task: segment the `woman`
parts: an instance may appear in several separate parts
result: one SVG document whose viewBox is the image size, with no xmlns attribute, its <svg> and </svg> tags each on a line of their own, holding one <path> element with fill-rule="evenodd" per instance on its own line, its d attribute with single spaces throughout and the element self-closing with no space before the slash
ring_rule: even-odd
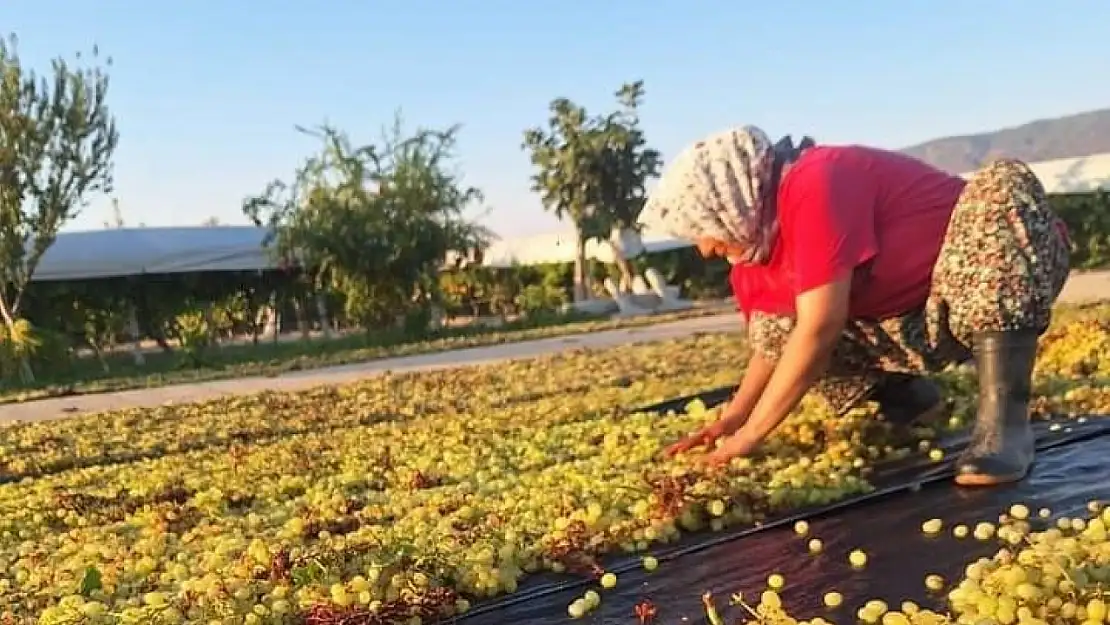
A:
<svg viewBox="0 0 1110 625">
<path fill-rule="evenodd" d="M 939 390 L 922 375 L 974 357 L 979 376 L 979 405 L 971 442 L 957 463 L 957 484 L 988 485 L 1022 480 L 1033 461 L 1035 441 L 1029 421 L 1030 386 L 1038 336 L 1047 329 L 1053 305 L 1069 273 L 1069 244 L 1063 224 L 1047 205 L 1042 185 L 1025 164 L 1000 159 L 965 181 L 902 154 L 859 146 L 814 146 L 809 139 L 796 148 L 788 137 L 773 145 L 762 130 L 750 126 L 713 135 L 685 150 L 668 168 L 644 209 L 643 222 L 695 242 L 704 256 L 725 256 L 734 266 L 732 280 L 739 305 L 746 316 L 753 354 L 739 389 L 716 422 L 669 448 L 671 454 L 724 439 L 706 459 L 717 464 L 751 452 L 773 431 L 811 388 L 818 391 L 840 414 L 864 400 L 875 400 L 889 421 L 907 423 L 937 414 L 943 405 Z"/>
</svg>

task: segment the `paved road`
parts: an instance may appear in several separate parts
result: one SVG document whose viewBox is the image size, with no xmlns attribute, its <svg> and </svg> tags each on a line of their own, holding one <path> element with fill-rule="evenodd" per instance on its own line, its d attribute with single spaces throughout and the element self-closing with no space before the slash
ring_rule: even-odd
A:
<svg viewBox="0 0 1110 625">
<path fill-rule="evenodd" d="M 170 402 L 181 403 L 208 399 L 230 394 L 247 394 L 270 390 L 298 390 L 326 384 L 340 384 L 387 372 L 423 371 L 492 363 L 544 355 L 581 347 L 604 348 L 632 343 L 657 341 L 686 336 L 700 332 L 739 331 L 740 325 L 737 316 L 731 313 L 641 327 L 459 350 L 377 360 L 365 363 L 291 373 L 276 377 L 254 377 L 100 394 L 49 399 L 0 406 L 0 424 L 16 421 L 47 420 L 85 413 L 136 407 L 158 406 Z M 1107 298 L 1110 294 L 1110 272 L 1093 272 L 1073 275 L 1061 296 L 1062 301 L 1074 303 Z"/>
<path fill-rule="evenodd" d="M 658 341 L 682 337 L 701 332 L 740 331 L 740 322 L 735 314 L 724 314 L 645 326 L 490 346 L 375 360 L 370 362 L 289 373 L 274 377 L 255 377 L 176 385 L 156 388 L 47 399 L 0 406 L 0 423 L 54 419 L 78 414 L 127 408 L 156 406 L 171 402 L 181 403 L 208 399 L 231 394 L 247 394 L 270 390 L 297 390 L 328 384 L 339 384 L 389 372 L 428 371 L 462 366 L 486 364 L 545 355 L 577 348 L 604 348 L 633 343 Z"/>
<path fill-rule="evenodd" d="M 1060 298 L 1061 302 L 1076 303 L 1110 298 L 1110 271 L 1099 271 L 1073 274 L 1065 285 Z"/>
</svg>

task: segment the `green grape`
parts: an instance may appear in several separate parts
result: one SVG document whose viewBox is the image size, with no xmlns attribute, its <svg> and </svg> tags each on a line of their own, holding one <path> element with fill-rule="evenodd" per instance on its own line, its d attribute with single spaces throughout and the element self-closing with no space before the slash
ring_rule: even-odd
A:
<svg viewBox="0 0 1110 625">
<path fill-rule="evenodd" d="M 1093 625 L 1110 621 L 1110 614 L 1103 584 L 1110 579 L 1110 553 L 1106 536 L 1098 528 L 1105 529 L 1105 508 L 1093 506 L 1088 510 L 1090 516 L 1076 523 L 1071 519 L 1060 527 L 1033 531 L 1025 520 L 1029 515 L 1017 503 L 991 533 L 1000 546 L 997 554 L 967 563 L 964 575 L 947 594 L 949 612 L 940 613 L 924 609 L 910 601 L 903 601 L 897 610 L 891 610 L 885 601 L 871 599 L 857 609 L 856 618 L 863 623 L 881 623 L 885 625 L 938 625 L 993 622 L 1002 625 L 1045 625 L 1069 622 Z M 741 621 L 746 625 L 786 625 L 817 620 L 802 621 L 782 610 L 772 611 L 763 610 L 754 618 Z M 943 589 L 944 582 L 939 575 L 928 575 L 925 584 L 932 593 Z M 832 609 L 841 605 L 843 596 L 831 591 L 824 595 L 825 606 Z M 1021 544 L 1014 545 L 1006 536 L 1022 536 Z"/>
<path fill-rule="evenodd" d="M 575 576 L 597 568 L 618 548 L 639 554 L 680 539 L 685 531 L 748 525 L 871 491 L 868 475 L 876 464 L 910 454 L 942 453 L 927 439 L 908 446 L 873 431 L 875 407 L 866 404 L 835 420 L 818 397 L 808 395 L 754 457 L 737 460 L 717 474 L 701 469 L 697 452 L 662 460 L 659 450 L 720 414 L 718 409 L 696 404 L 667 415 L 629 412 L 614 418 L 613 409 L 732 383 L 736 374 L 719 365 L 746 354 L 736 335 L 718 334 L 449 371 L 382 376 L 339 387 L 239 397 L 10 426 L 2 443 L 7 483 L 0 486 L 0 595 L 25 594 L 0 617 L 18 625 L 64 619 L 111 623 L 293 623 L 313 609 L 403 613 L 426 600 L 440 607 L 444 616 L 467 612 L 469 603 L 515 592 L 530 576 L 547 570 Z M 953 619 L 1010 621 L 1026 625 L 1100 616 L 1110 574 L 1105 545 L 1110 510 L 1093 501 L 1087 518 L 1058 519 L 1052 529 L 1033 532 L 1025 504 L 1014 504 L 1000 524 L 975 524 L 974 537 L 1006 550 L 1001 562 L 985 559 L 949 588 Z M 1045 339 L 1037 371 L 1063 379 L 1062 392 L 1036 398 L 1036 411 L 1075 414 L 1110 412 L 1110 391 L 1072 370 L 1106 367 L 1106 352 L 1087 348 L 1107 338 L 1107 323 L 1078 327 L 1056 323 Z M 876 622 L 932 624 L 930 611 L 867 606 L 866 616 Z M 944 375 L 957 411 L 973 406 L 975 386 L 965 374 Z M 769 589 L 756 607 L 768 624 L 787 624 L 781 596 Z M 848 556 L 854 566 L 868 564 L 863 547 Z M 589 593 L 582 598 L 583 616 L 598 605 Z M 809 537 L 809 523 L 799 520 L 793 531 Z M 823 550 L 819 538 L 807 539 L 811 554 Z M 971 535 L 967 525 L 955 525 L 952 536 Z M 645 555 L 644 570 L 655 570 L 659 561 Z M 82 582 L 94 587 L 83 597 L 74 590 Z M 605 575 L 600 588 L 615 587 L 616 577 Z"/>
</svg>

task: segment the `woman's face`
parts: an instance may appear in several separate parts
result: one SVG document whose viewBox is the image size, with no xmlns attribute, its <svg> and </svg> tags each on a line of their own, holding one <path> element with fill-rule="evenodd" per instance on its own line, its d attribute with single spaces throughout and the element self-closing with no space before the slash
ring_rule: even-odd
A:
<svg viewBox="0 0 1110 625">
<path fill-rule="evenodd" d="M 742 247 L 734 244 L 729 244 L 717 239 L 710 237 L 702 237 L 697 240 L 696 245 L 699 252 L 703 257 L 708 259 L 717 257 L 724 258 L 732 264 L 737 264 L 744 251 Z"/>
</svg>

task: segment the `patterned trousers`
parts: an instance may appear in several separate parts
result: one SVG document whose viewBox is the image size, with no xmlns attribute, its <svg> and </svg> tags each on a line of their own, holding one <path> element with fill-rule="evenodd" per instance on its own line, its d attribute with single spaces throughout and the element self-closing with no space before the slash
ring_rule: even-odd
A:
<svg viewBox="0 0 1110 625">
<path fill-rule="evenodd" d="M 851 320 L 833 354 L 829 370 L 815 388 L 829 403 L 832 409 L 843 413 L 865 399 L 888 373 L 927 373 L 970 359 L 973 335 L 984 331 L 1035 330 L 1042 334 L 1049 325 L 1052 308 L 1069 274 L 1069 244 L 1059 219 L 1048 206 L 1042 184 L 1025 164 L 1012 160 L 998 160 L 972 176 L 955 206 L 933 273 L 930 294 L 923 307 L 903 316 L 879 322 Z M 780 357 L 794 324 L 793 318 L 755 313 L 749 318 L 748 333 L 751 347 L 774 363 Z"/>
</svg>

